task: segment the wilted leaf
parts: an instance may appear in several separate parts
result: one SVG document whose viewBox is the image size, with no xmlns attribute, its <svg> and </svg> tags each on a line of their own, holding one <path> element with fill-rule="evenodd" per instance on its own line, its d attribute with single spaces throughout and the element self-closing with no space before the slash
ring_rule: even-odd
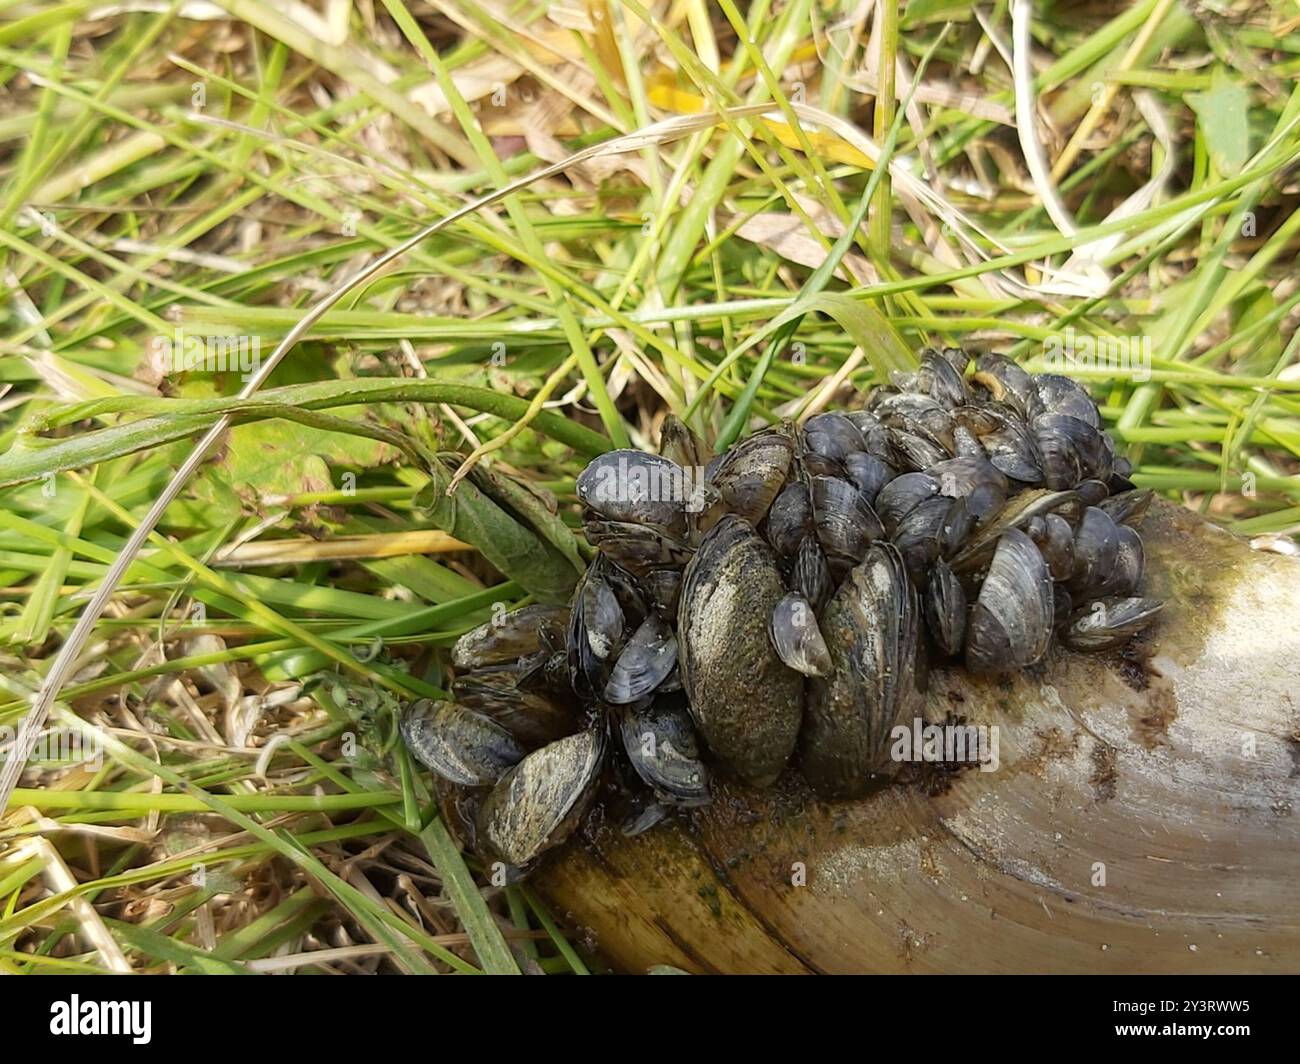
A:
<svg viewBox="0 0 1300 1064">
<path fill-rule="evenodd" d="M 495 568 L 541 601 L 551 603 L 567 602 L 576 584 L 578 574 L 574 567 L 563 555 L 481 491 L 472 480 L 463 480 L 452 495 L 445 494 L 452 474 L 446 463 L 432 469 L 433 478 L 414 500 L 414 507 L 437 527 L 458 539 L 474 545 Z"/>
<path fill-rule="evenodd" d="M 469 475 L 483 491 L 501 505 L 519 515 L 536 533 L 568 559 L 578 573 L 583 573 L 588 565 L 581 554 L 573 532 L 558 515 L 554 498 L 529 483 L 496 473 L 478 464 Z"/>
</svg>

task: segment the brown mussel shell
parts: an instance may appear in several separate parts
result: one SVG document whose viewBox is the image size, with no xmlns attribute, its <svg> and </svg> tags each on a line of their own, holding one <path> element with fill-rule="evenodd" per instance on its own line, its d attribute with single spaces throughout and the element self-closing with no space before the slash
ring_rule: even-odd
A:
<svg viewBox="0 0 1300 1064">
<path fill-rule="evenodd" d="M 526 750 L 508 730 L 483 714 L 475 712 L 453 702 L 421 699 L 412 703 L 403 714 L 400 722 L 401 734 L 409 750 L 422 764 L 447 781 L 465 787 L 490 786 L 525 756 Z"/>
<path fill-rule="evenodd" d="M 745 439 L 720 456 L 709 471 L 708 484 L 717 494 L 719 501 L 702 520 L 701 527 L 710 527 L 719 513 L 734 514 L 755 526 L 759 523 L 784 485 L 793 460 L 794 444 L 792 433 L 788 427 L 784 426 L 758 433 Z"/>
<path fill-rule="evenodd" d="M 597 789 L 606 742 L 603 724 L 559 739 L 531 753 L 507 772 L 484 798 L 476 819 L 476 841 L 485 857 L 505 864 L 508 879 L 518 878 L 548 850 L 565 840 L 577 825 Z"/>
<path fill-rule="evenodd" d="M 773 783 L 789 759 L 799 733 L 803 676 L 783 664 L 768 636 L 768 619 L 786 592 L 774 553 L 745 519 L 730 515 L 723 517 L 703 539 L 684 576 L 678 615 L 679 668 L 695 725 L 715 760 L 728 772 L 753 786 Z"/>
<path fill-rule="evenodd" d="M 520 675 L 511 668 L 499 667 L 491 669 L 475 670 L 455 679 L 451 685 L 450 693 L 453 701 L 494 721 L 530 749 L 571 733 L 579 722 L 578 712 L 570 700 L 558 695 L 519 686 Z"/>
<path fill-rule="evenodd" d="M 465 633 L 454 644 L 451 657 L 453 666 L 460 671 L 510 663 L 543 650 L 551 651 L 564 648 L 570 613 L 567 607 L 541 604 L 532 604 L 504 614 Z"/>
</svg>

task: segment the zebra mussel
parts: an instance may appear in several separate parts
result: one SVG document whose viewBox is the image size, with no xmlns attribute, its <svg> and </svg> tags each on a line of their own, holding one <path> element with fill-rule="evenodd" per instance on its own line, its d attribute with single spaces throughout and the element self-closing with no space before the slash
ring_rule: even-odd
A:
<svg viewBox="0 0 1300 1064">
<path fill-rule="evenodd" d="M 620 449 L 594 459 L 576 482 L 588 539 L 598 552 L 567 610 L 533 605 L 465 635 L 454 648 L 451 702 L 411 706 L 402 725 L 408 747 L 439 778 L 444 814 L 474 850 L 520 875 L 569 834 L 606 780 L 621 804 L 625 831 L 644 830 L 674 808 L 705 804 L 713 771 L 754 787 L 769 786 L 793 762 L 816 793 L 828 799 L 858 797 L 889 782 L 891 730 L 919 714 L 926 659 L 953 660 L 975 674 L 998 676 L 1035 666 L 1057 641 L 1078 652 L 1119 648 L 1152 624 L 1162 604 L 1141 595 L 1145 556 L 1137 528 L 1152 495 L 1135 488 L 1087 390 L 1066 376 L 1030 374 L 1002 355 L 926 350 L 916 370 L 875 391 L 861 410 L 825 413 L 766 429 L 715 457 L 680 421 L 667 420 L 659 455 Z"/>
</svg>

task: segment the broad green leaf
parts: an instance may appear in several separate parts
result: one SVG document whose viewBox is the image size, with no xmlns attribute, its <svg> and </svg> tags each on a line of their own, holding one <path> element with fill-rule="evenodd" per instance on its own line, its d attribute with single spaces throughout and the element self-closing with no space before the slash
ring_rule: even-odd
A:
<svg viewBox="0 0 1300 1064">
<path fill-rule="evenodd" d="M 1240 172 L 1249 157 L 1249 119 L 1250 97 L 1246 88 L 1230 76 L 1222 66 L 1216 66 L 1212 75 L 1211 87 L 1208 91 L 1187 93 L 1185 98 L 1197 115 L 1198 126 L 1204 137 L 1216 169 L 1221 175 L 1232 176 Z"/>
<path fill-rule="evenodd" d="M 212 466 L 225 474 L 225 479 L 247 503 L 270 494 L 293 494 L 324 491 L 337 487 L 334 467 L 372 468 L 397 457 L 396 449 L 380 441 L 318 430 L 279 419 L 255 424 L 237 426 L 231 433 L 222 454 Z"/>
<path fill-rule="evenodd" d="M 1258 376 L 1267 374 L 1277 361 L 1282 352 L 1283 343 L 1281 333 L 1276 328 L 1266 329 L 1263 334 L 1236 346 L 1231 354 L 1241 373 Z M 1255 323 L 1271 314 L 1277 307 L 1277 300 L 1269 289 L 1261 285 L 1246 292 L 1232 307 L 1232 330 L 1234 334 L 1246 331 Z"/>
</svg>

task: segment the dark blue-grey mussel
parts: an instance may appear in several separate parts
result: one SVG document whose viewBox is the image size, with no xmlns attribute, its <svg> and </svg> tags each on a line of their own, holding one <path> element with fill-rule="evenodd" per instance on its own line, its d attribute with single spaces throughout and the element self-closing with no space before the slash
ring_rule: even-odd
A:
<svg viewBox="0 0 1300 1064">
<path fill-rule="evenodd" d="M 1027 422 L 1042 411 L 1042 407 L 1033 377 L 1016 363 L 1002 355 L 989 353 L 977 358 L 975 372 L 971 379 L 971 390 L 977 395 L 986 396 L 988 400 L 1008 407 L 1022 420 Z"/>
<path fill-rule="evenodd" d="M 1119 550 L 1118 527 L 1105 511 L 1097 507 L 1087 507 L 1075 532 L 1074 552 L 1075 556 L 1074 569 L 1067 585 L 1076 600 L 1098 595 L 1114 572 Z"/>
<path fill-rule="evenodd" d="M 1034 520 L 1053 512 L 1068 521 L 1076 520 L 1081 508 L 1079 497 L 1075 492 L 1055 492 L 1044 489 L 1028 489 L 1012 496 L 996 511 L 979 524 L 959 551 L 948 560 L 954 571 L 962 575 L 979 571 L 990 561 L 1003 533 L 1010 529 L 1026 530 Z"/>
<path fill-rule="evenodd" d="M 1145 556 L 1141 538 L 1135 529 L 1124 525 L 1116 525 L 1117 547 L 1114 566 L 1103 578 L 1097 596 L 1102 597 L 1128 596 L 1135 594 L 1140 588 L 1145 572 Z"/>
<path fill-rule="evenodd" d="M 1034 541 L 1048 564 L 1053 580 L 1062 583 L 1071 577 L 1074 567 L 1074 530 L 1062 516 L 1056 513 L 1049 512 L 1030 519 L 1023 528 Z"/>
<path fill-rule="evenodd" d="M 1099 506 L 1110 496 L 1110 490 L 1108 482 L 1095 478 L 1085 478 L 1076 483 L 1073 488 L 1085 506 Z"/>
<path fill-rule="evenodd" d="M 544 852 L 562 842 L 575 828 L 597 790 L 605 747 L 604 724 L 562 738 L 534 751 L 505 773 L 483 800 L 477 816 L 475 833 L 478 848 L 488 859 L 503 862 L 508 879 L 514 880 L 526 872 Z"/>
<path fill-rule="evenodd" d="M 846 477 L 858 488 L 867 502 L 873 506 L 880 492 L 898 473 L 884 460 L 864 451 L 850 453 L 842 462 Z"/>
<path fill-rule="evenodd" d="M 583 700 L 601 700 L 615 664 L 626 642 L 644 621 L 649 611 L 642 583 L 603 554 L 598 555 L 580 581 L 573 601 L 568 639 L 568 668 L 571 687 Z"/>
<path fill-rule="evenodd" d="M 1008 478 L 985 457 L 981 449 L 981 454 L 960 456 L 938 463 L 925 473 L 938 482 L 940 495 L 965 499 L 967 512 L 975 523 L 981 522 L 1005 503 L 1010 489 Z"/>
<path fill-rule="evenodd" d="M 656 611 L 652 611 L 632 635 L 618 656 L 604 690 L 604 700 L 613 705 L 625 705 L 637 702 L 649 696 L 665 681 L 677 663 L 677 640 L 667 620 Z"/>
<path fill-rule="evenodd" d="M 468 787 L 490 786 L 524 757 L 527 751 L 508 730 L 483 714 L 468 709 L 454 702 L 420 699 L 410 705 L 400 719 L 401 732 L 408 748 L 422 764 L 449 782 Z"/>
<path fill-rule="evenodd" d="M 967 602 L 965 592 L 958 578 L 944 561 L 938 560 L 930 573 L 923 600 L 923 609 L 927 627 L 935 643 L 944 654 L 954 656 L 961 653 L 964 643 L 967 620 Z"/>
<path fill-rule="evenodd" d="M 1047 564 L 1029 536 L 1015 527 L 1002 533 L 967 624 L 965 642 L 965 662 L 974 673 L 997 674 L 1011 672 L 1035 663 L 1046 654 L 1051 640 L 1054 618 L 1053 584 Z"/>
<path fill-rule="evenodd" d="M 864 442 L 862 435 L 850 419 L 837 411 L 815 415 L 807 420 L 802 427 L 804 446 L 811 452 L 842 463 L 849 455 L 863 452 Z"/>
<path fill-rule="evenodd" d="M 659 609 L 669 615 L 675 615 L 680 589 L 682 569 L 674 567 L 650 569 L 642 575 L 641 582 L 648 599 L 648 604 Z"/>
<path fill-rule="evenodd" d="M 923 501 L 940 493 L 939 479 L 922 472 L 907 472 L 897 477 L 884 486 L 877 497 L 875 508 L 886 535 L 892 538 L 896 533 L 900 522 L 907 514 Z"/>
<path fill-rule="evenodd" d="M 826 677 L 810 679 L 804 727 L 799 739 L 802 774 L 820 795 L 837 798 L 857 797 L 883 784 L 894 768 L 889 759 L 892 729 L 917 714 L 919 696 L 915 684 L 915 663 L 918 650 L 918 604 L 899 553 L 891 543 L 873 542 L 863 562 L 852 570 L 823 611 L 820 624 L 832 666 Z"/>
<path fill-rule="evenodd" d="M 903 433 L 922 440 L 940 456 L 935 461 L 952 456 L 954 448 L 954 432 L 957 422 L 952 411 L 928 395 L 905 392 L 882 392 L 874 394 L 869 402 L 871 411 L 891 434 L 897 448 L 898 442 L 892 433 Z M 927 462 L 921 468 L 925 468 L 934 462 Z"/>
<path fill-rule="evenodd" d="M 1152 624 L 1163 606 L 1160 600 L 1137 597 L 1107 597 L 1090 602 L 1077 612 L 1064 633 L 1063 642 L 1074 650 L 1096 652 L 1124 645 Z"/>
<path fill-rule="evenodd" d="M 794 749 L 801 718 L 802 675 L 783 664 L 768 635 L 769 617 L 786 592 L 775 554 L 745 519 L 727 514 L 706 534 L 685 572 L 678 613 L 679 670 L 697 730 L 719 765 L 741 780 L 755 786 L 771 784 L 781 772 Z"/>
<path fill-rule="evenodd" d="M 862 437 L 864 452 L 882 460 L 888 460 L 891 452 L 887 431 L 874 414 L 866 410 L 845 411 L 843 416 L 849 420 L 858 430 Z"/>
<path fill-rule="evenodd" d="M 917 472 L 922 471 L 951 456 L 953 452 L 938 445 L 926 437 L 904 429 L 892 427 L 888 429 L 891 446 L 891 464 L 900 470 Z"/>
<path fill-rule="evenodd" d="M 956 366 L 955 360 L 935 350 L 927 350 L 921 355 L 919 368 L 911 374 L 897 374 L 893 383 L 904 391 L 926 395 L 944 407 L 950 409 L 964 404 L 969 398 L 968 387 L 964 378 L 964 361 L 961 370 Z M 965 360 L 964 352 L 960 357 Z"/>
<path fill-rule="evenodd" d="M 736 444 L 712 463 L 708 473 L 708 483 L 719 499 L 702 522 L 702 527 L 710 527 L 722 513 L 737 515 L 753 525 L 760 523 L 784 485 L 791 468 L 794 452 L 794 441 L 791 429 L 785 425 L 755 434 Z"/>
<path fill-rule="evenodd" d="M 1008 478 L 1026 485 L 1036 485 L 1043 482 L 1042 456 L 1027 423 L 1011 409 L 995 402 L 958 408 L 954 413 L 957 423 L 968 430 L 979 442 L 991 463 Z"/>
<path fill-rule="evenodd" d="M 619 718 L 621 737 L 630 763 L 638 776 L 652 790 L 659 801 L 667 805 L 688 807 L 706 804 L 710 798 L 708 770 L 701 759 L 699 745 L 684 696 L 662 695 L 641 705 L 625 707 Z"/>
<path fill-rule="evenodd" d="M 1100 417 L 1096 406 L 1085 388 L 1070 378 L 1053 374 L 1042 374 L 1033 379 L 1034 387 L 1043 412 L 1068 415 L 1083 420 L 1095 428 L 1101 428 Z"/>
<path fill-rule="evenodd" d="M 812 520 L 818 541 L 825 552 L 834 572 L 837 563 L 855 564 L 863 558 L 870 543 L 884 535 L 884 530 L 876 514 L 858 489 L 849 481 L 835 477 L 816 476 L 812 478 L 811 489 Z"/>
<path fill-rule="evenodd" d="M 576 592 L 571 614 L 569 649 L 571 679 L 575 690 L 584 697 L 593 697 L 602 692 L 626 637 L 627 621 L 613 583 L 605 578 L 610 565 L 599 555 L 584 575 Z"/>
<path fill-rule="evenodd" d="M 576 483 L 576 494 L 582 503 L 611 522 L 647 525 L 681 533 L 686 529 L 687 504 L 691 497 L 693 485 L 683 468 L 669 459 L 641 451 L 622 449 L 608 452 L 594 459 L 579 476 Z"/>
<path fill-rule="evenodd" d="M 1106 438 L 1096 426 L 1073 415 L 1048 411 L 1032 420 L 1031 429 L 1041 457 L 1041 467 L 1045 485 L 1052 490 L 1068 490 L 1089 479 L 1100 481 L 1099 487 L 1100 499 L 1110 493 L 1105 483 L 1111 475 L 1113 456 Z"/>
<path fill-rule="evenodd" d="M 793 557 L 804 538 L 815 534 L 811 496 L 807 486 L 796 479 L 786 485 L 771 504 L 764 527 L 767 540 L 781 557 Z"/>
<path fill-rule="evenodd" d="M 949 556 L 958 549 L 969 533 L 972 523 L 964 498 L 938 495 L 924 500 L 905 515 L 899 523 L 891 539 L 902 555 L 909 575 L 918 589 L 925 589 L 931 568 L 940 557 Z"/>
</svg>

